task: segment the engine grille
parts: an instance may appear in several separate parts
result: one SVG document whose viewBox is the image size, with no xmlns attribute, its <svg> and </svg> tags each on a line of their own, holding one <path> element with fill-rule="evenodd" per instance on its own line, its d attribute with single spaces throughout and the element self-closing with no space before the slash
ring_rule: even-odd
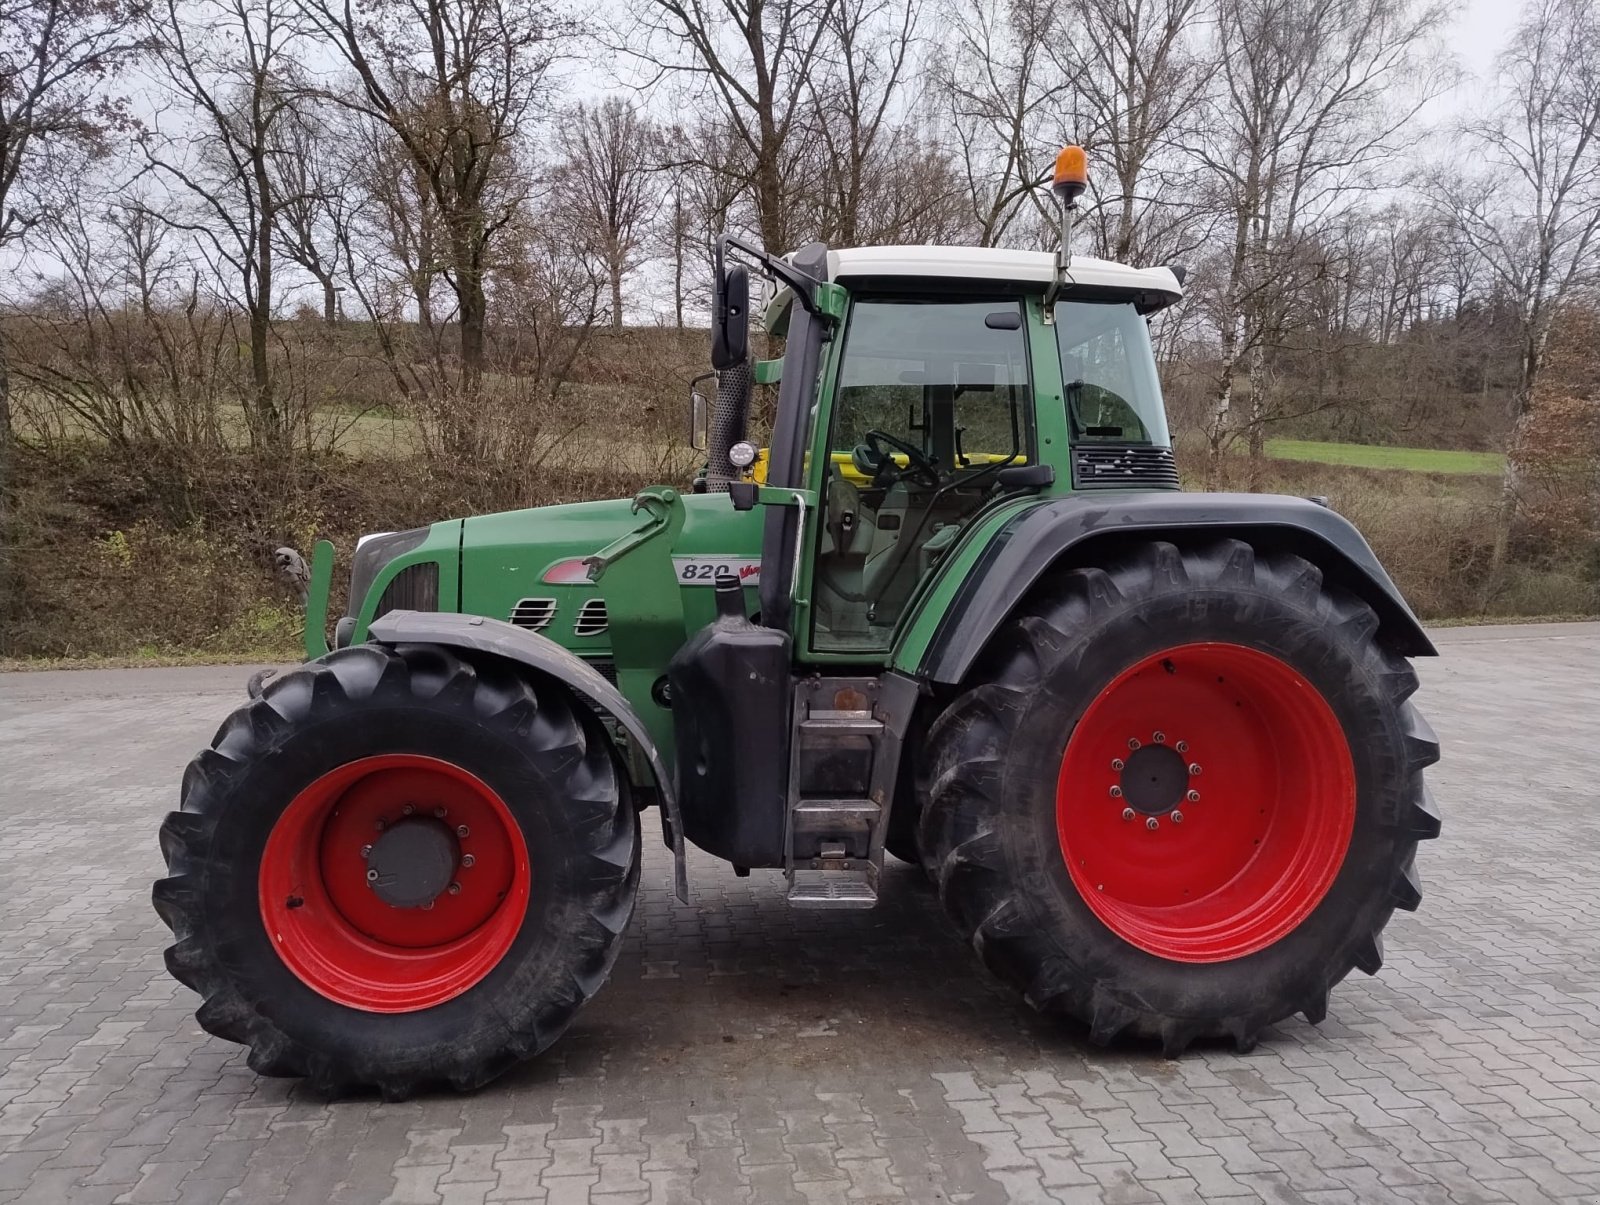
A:
<svg viewBox="0 0 1600 1205">
<path fill-rule="evenodd" d="M 438 607 L 438 585 L 439 567 L 437 562 L 421 562 L 406 567 L 398 572 L 385 588 L 374 613 L 374 618 L 395 610 L 436 611 Z"/>
<path fill-rule="evenodd" d="M 1073 449 L 1073 468 L 1074 488 L 1081 490 L 1138 488 L 1179 489 L 1180 483 L 1174 456 L 1170 449 L 1150 446 L 1079 446 Z"/>
<path fill-rule="evenodd" d="M 574 625 L 574 636 L 579 637 L 593 637 L 604 633 L 608 626 L 607 611 L 605 601 L 599 598 L 592 598 L 583 602 Z"/>
<path fill-rule="evenodd" d="M 538 631 L 548 626 L 554 618 L 557 610 L 557 600 L 553 598 L 523 598 L 516 603 L 508 619 L 513 625 L 531 630 Z"/>
</svg>

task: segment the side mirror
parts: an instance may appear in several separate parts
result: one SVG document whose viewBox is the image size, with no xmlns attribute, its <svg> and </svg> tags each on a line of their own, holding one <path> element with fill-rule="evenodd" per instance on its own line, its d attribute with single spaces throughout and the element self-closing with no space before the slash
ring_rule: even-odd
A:
<svg viewBox="0 0 1600 1205">
<path fill-rule="evenodd" d="M 700 387 L 703 382 L 715 381 L 717 374 L 713 372 L 704 374 L 694 379 L 691 383 L 688 435 L 689 446 L 696 451 L 703 451 L 708 447 L 709 427 L 709 400 Z"/>
<path fill-rule="evenodd" d="M 714 368 L 722 370 L 744 362 L 748 358 L 749 286 L 748 270 L 741 264 L 733 264 L 715 278 L 712 311 L 712 338 L 711 361 Z"/>
</svg>

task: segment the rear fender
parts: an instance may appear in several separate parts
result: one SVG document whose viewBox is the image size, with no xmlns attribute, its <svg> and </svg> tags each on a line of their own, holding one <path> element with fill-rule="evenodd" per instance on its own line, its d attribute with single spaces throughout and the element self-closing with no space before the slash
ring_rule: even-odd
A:
<svg viewBox="0 0 1600 1205">
<path fill-rule="evenodd" d="M 566 685 L 591 704 L 598 713 L 619 725 L 646 763 L 653 785 L 668 819 L 669 845 L 674 854 L 676 894 L 681 901 L 688 902 L 684 839 L 676 792 L 646 725 L 618 689 L 581 658 L 542 635 L 496 619 L 456 613 L 432 613 L 392 610 L 370 624 L 369 639 L 384 644 L 431 644 L 480 652 L 514 661 Z"/>
<path fill-rule="evenodd" d="M 1294 552 L 1318 565 L 1328 582 L 1352 592 L 1372 606 L 1380 621 L 1379 638 L 1396 652 L 1409 657 L 1437 655 L 1432 642 L 1359 531 L 1343 516 L 1310 500 L 1286 496 L 1215 493 L 1078 494 L 1043 501 L 1017 514 L 996 532 L 952 596 L 943 615 L 922 648 L 902 647 L 896 664 L 930 681 L 953 684 L 962 682 L 982 649 L 1045 572 L 1058 563 L 1085 564 L 1129 541 L 1154 539 L 1239 538 L 1264 551 Z"/>
</svg>

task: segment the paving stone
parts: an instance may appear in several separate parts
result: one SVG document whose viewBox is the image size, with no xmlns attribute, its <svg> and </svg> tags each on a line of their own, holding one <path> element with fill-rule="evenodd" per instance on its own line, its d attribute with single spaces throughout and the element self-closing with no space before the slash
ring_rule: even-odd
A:
<svg viewBox="0 0 1600 1205">
<path fill-rule="evenodd" d="M 1600 624 L 1446 631 L 1441 660 L 1421 663 L 1420 705 L 1442 736 L 1445 760 L 1429 776 L 1446 816 L 1445 838 L 1422 849 L 1423 909 L 1390 925 L 1383 972 L 1341 983 L 1320 1028 L 1286 1020 L 1249 1057 L 1207 1046 L 1172 1064 L 1143 1047 L 1098 1048 L 1036 1016 L 987 976 L 951 932 L 919 871 L 891 862 L 880 907 L 869 914 L 791 912 L 775 874 L 740 877 L 692 853 L 693 903 L 672 898 L 670 857 L 647 839 L 640 901 L 609 985 L 544 1059 L 469 1097 L 438 1094 L 403 1104 L 319 1100 L 292 1083 L 254 1076 L 238 1049 L 205 1035 L 191 1017 L 197 1000 L 165 974 L 160 954 L 169 937 L 148 906 L 149 883 L 163 871 L 154 835 L 187 759 L 240 697 L 248 668 L 0 675 L 0 881 L 16 884 L 0 934 L 0 1202 L 300 1202 L 352 1205 L 508 1202 L 689 1205 L 1053 1201 L 1163 1205 L 1168 1202 L 1421 1203 L 1600 1202 L 1600 831 L 1592 825 Z"/>
</svg>

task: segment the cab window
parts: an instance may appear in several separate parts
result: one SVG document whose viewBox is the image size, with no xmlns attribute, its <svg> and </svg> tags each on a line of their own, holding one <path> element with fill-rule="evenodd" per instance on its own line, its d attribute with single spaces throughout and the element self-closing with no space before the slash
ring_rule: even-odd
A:
<svg viewBox="0 0 1600 1205">
<path fill-rule="evenodd" d="M 1021 298 L 937 300 L 869 296 L 855 300 L 845 333 L 827 445 L 830 451 L 813 595 L 813 647 L 821 651 L 857 651 L 886 647 L 912 590 L 952 546 L 963 524 L 993 493 L 1000 468 L 1029 461 L 1032 444 L 1031 393 Z"/>
<path fill-rule="evenodd" d="M 1055 308 L 1055 321 L 1062 368 L 1062 380 L 1074 442 L 1114 442 L 1170 446 L 1159 381 L 1146 323 L 1131 303 L 1060 301 Z"/>
</svg>

